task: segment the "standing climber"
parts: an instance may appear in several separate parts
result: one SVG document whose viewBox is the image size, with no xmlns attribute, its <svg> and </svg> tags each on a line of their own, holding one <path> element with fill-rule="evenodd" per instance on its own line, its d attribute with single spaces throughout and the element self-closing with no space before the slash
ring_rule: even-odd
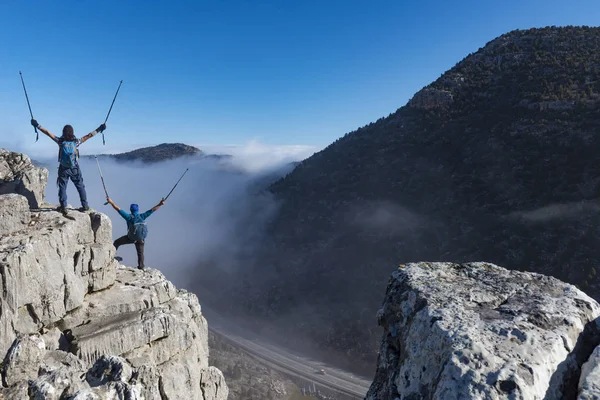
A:
<svg viewBox="0 0 600 400">
<path fill-rule="evenodd" d="M 130 215 L 116 205 L 111 198 L 107 196 L 107 202 L 127 221 L 127 234 L 114 241 L 114 245 L 117 251 L 120 245 L 136 243 L 135 244 L 138 260 L 138 269 L 145 270 L 144 259 L 144 242 L 147 235 L 147 228 L 145 220 L 162 206 L 165 204 L 165 200 L 163 199 L 155 206 L 149 210 L 139 215 L 139 206 L 136 204 L 130 204 Z"/>
<path fill-rule="evenodd" d="M 84 212 L 89 210 L 85 188 L 82 175 L 78 163 L 79 154 L 78 147 L 83 143 L 97 134 L 106 130 L 106 123 L 101 124 L 98 128 L 80 139 L 76 138 L 73 127 L 69 125 L 64 126 L 61 137 L 57 137 L 43 127 L 33 118 L 30 123 L 57 143 L 59 147 L 58 159 L 59 163 L 57 182 L 59 189 L 59 198 L 60 206 L 56 209 L 67 216 L 67 186 L 69 179 L 73 182 L 79 194 L 81 205 L 80 211 Z"/>
</svg>

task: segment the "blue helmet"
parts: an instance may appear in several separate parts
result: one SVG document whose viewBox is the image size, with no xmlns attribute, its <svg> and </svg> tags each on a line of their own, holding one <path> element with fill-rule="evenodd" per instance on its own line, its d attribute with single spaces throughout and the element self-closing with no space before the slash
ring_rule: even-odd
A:
<svg viewBox="0 0 600 400">
<path fill-rule="evenodd" d="M 139 207 L 136 203 L 130 205 L 130 209 L 131 213 L 138 213 L 139 211 Z"/>
</svg>

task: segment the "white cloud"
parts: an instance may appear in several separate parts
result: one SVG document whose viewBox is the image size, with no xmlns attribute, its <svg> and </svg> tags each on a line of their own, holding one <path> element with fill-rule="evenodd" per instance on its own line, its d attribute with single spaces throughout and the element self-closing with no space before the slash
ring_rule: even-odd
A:
<svg viewBox="0 0 600 400">
<path fill-rule="evenodd" d="M 195 146 L 210 154 L 229 154 L 233 156 L 232 163 L 236 166 L 248 172 L 253 173 L 259 172 L 274 167 L 291 162 L 306 159 L 319 150 L 316 146 L 300 145 L 266 145 L 256 140 L 252 140 L 243 145 L 199 145 Z"/>
</svg>

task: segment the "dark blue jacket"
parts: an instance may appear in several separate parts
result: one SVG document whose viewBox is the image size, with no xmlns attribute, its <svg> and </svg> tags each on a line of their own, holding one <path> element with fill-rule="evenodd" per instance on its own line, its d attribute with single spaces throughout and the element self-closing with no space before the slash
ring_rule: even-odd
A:
<svg viewBox="0 0 600 400">
<path fill-rule="evenodd" d="M 127 224 L 128 232 L 132 231 L 133 229 L 133 222 L 135 218 L 135 214 L 130 214 L 123 210 L 123 209 L 119 209 L 119 214 L 126 220 Z M 144 220 L 146 219 L 151 215 L 152 215 L 154 211 L 151 209 L 139 215 L 143 221 Z"/>
</svg>

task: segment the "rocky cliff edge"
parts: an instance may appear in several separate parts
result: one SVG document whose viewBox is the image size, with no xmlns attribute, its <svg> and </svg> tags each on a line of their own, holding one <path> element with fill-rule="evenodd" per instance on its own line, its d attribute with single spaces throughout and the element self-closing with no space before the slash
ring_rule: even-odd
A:
<svg viewBox="0 0 600 400">
<path fill-rule="evenodd" d="M 229 394 L 222 374 L 218 369 L 208 366 L 207 324 L 195 295 L 176 288 L 157 270 L 140 271 L 119 265 L 114 259 L 115 250 L 112 245 L 111 220 L 103 214 L 71 212 L 68 219 L 53 210 L 53 206 L 44 203 L 43 195 L 47 179 L 47 170 L 35 167 L 27 156 L 0 149 L 0 279 L 2 290 L 0 298 L 0 351 L 3 355 L 1 399 L 61 399 L 82 400 L 105 399 L 178 399 L 225 400 Z"/>
</svg>

